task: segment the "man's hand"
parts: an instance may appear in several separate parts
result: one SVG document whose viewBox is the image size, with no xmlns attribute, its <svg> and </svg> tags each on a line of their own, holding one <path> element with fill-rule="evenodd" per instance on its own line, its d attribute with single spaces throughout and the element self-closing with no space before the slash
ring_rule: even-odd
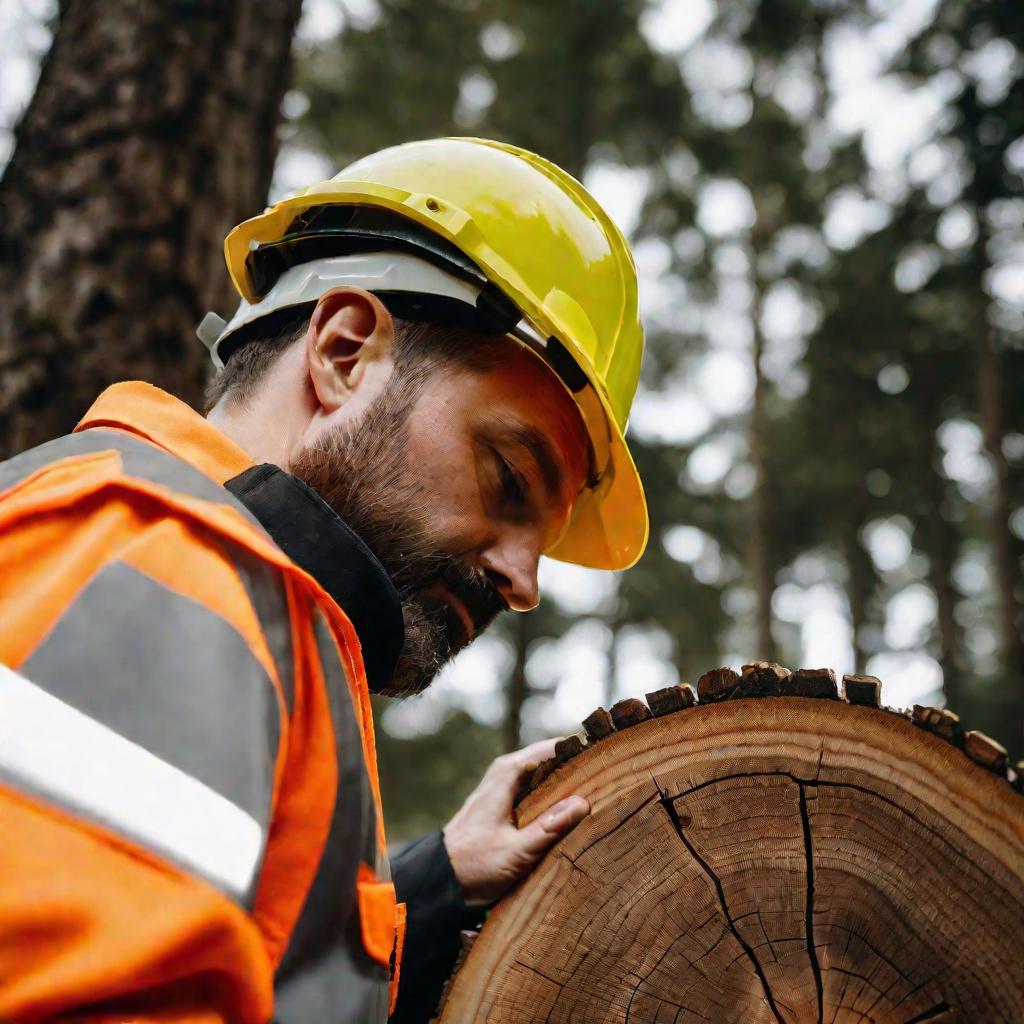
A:
<svg viewBox="0 0 1024 1024">
<path fill-rule="evenodd" d="M 517 829 L 512 822 L 513 800 L 521 778 L 526 769 L 553 755 L 556 739 L 536 742 L 516 752 L 499 757 L 491 764 L 480 783 L 443 831 L 444 843 L 467 906 L 482 906 L 497 900 L 516 882 L 528 873 L 547 850 L 586 816 L 590 809 L 588 800 L 576 795 L 565 798 L 525 828 Z"/>
</svg>

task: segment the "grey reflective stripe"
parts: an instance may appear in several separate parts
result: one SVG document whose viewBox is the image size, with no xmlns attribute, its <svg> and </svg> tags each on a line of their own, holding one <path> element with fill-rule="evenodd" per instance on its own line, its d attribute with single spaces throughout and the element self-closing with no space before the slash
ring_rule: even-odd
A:
<svg viewBox="0 0 1024 1024">
<path fill-rule="evenodd" d="M 114 450 L 120 455 L 126 475 L 150 481 L 173 491 L 206 501 L 226 505 L 238 512 L 269 541 L 269 536 L 247 507 L 225 489 L 190 464 L 153 445 L 119 431 L 101 428 L 92 429 L 58 438 L 0 464 L 0 494 L 43 467 L 66 458 Z M 225 540 L 220 546 L 229 552 L 258 617 L 269 649 L 278 671 L 288 709 L 292 708 L 294 667 L 287 599 L 281 574 L 275 567 L 258 559 L 238 546 Z"/>
<path fill-rule="evenodd" d="M 0 777 L 7 785 L 100 824 L 153 851 L 216 886 L 237 901 L 244 902 L 253 888 L 264 844 L 263 830 L 253 817 L 205 785 L 61 701 L 7 667 L 0 664 Z"/>
<path fill-rule="evenodd" d="M 22 667 L 23 674 L 52 695 L 200 782 L 249 814 L 264 831 L 268 824 L 280 726 L 278 707 L 272 683 L 242 637 L 222 618 L 122 562 L 106 565 L 62 615 L 51 632 Z"/>
<path fill-rule="evenodd" d="M 376 815 L 356 717 L 347 682 L 330 631 L 319 612 L 315 612 L 313 625 L 328 692 L 337 745 L 338 791 L 327 843 L 317 873 L 276 977 L 276 1019 L 284 1024 L 312 1021 L 357 1021 L 361 1024 L 384 1024 L 388 1007 L 388 970 L 368 956 L 363 946 L 356 897 L 356 878 L 359 861 L 372 865 L 377 862 Z"/>
<path fill-rule="evenodd" d="M 30 450 L 0 464 L 0 493 L 47 465 L 66 458 L 114 450 L 119 453 L 126 474 L 151 481 L 167 488 L 204 500 L 230 506 L 240 513 L 265 537 L 269 536 L 250 511 L 229 492 L 190 464 L 154 445 L 119 431 L 101 428 L 92 428 L 81 432 L 61 437 Z"/>
</svg>

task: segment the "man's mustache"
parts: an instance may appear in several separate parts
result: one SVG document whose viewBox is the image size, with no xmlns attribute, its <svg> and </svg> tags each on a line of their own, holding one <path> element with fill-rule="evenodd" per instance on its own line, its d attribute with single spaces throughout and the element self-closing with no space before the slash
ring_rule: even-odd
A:
<svg viewBox="0 0 1024 1024">
<path fill-rule="evenodd" d="M 509 605 L 496 586 L 484 573 L 469 566 L 458 558 L 442 555 L 437 566 L 437 578 L 465 607 L 473 623 L 473 637 L 487 628 L 500 613 L 508 610 Z"/>
<path fill-rule="evenodd" d="M 436 550 L 428 556 L 421 558 L 415 580 L 408 578 L 399 589 L 403 602 L 411 601 L 430 608 L 445 621 L 444 631 L 451 645 L 451 655 L 486 629 L 500 613 L 509 609 L 508 603 L 485 573 L 468 565 L 459 558 Z M 462 604 L 472 622 L 472 632 L 465 637 L 465 623 L 446 602 L 434 595 L 438 589 L 446 591 Z"/>
</svg>

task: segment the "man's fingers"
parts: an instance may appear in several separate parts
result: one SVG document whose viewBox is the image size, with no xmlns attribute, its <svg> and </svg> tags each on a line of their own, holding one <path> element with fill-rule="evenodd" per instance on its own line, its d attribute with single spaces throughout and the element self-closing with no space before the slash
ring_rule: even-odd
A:
<svg viewBox="0 0 1024 1024">
<path fill-rule="evenodd" d="M 538 820 L 542 831 L 558 839 L 586 817 L 590 810 L 589 802 L 583 797 L 576 794 L 560 801 L 542 815 Z"/>
<path fill-rule="evenodd" d="M 558 737 L 535 742 L 521 749 L 497 758 L 492 764 L 490 773 L 503 777 L 507 785 L 514 785 L 527 769 L 531 770 L 541 762 L 553 756 Z"/>
<path fill-rule="evenodd" d="M 590 810 L 590 805 L 586 799 L 577 795 L 566 798 L 551 807 L 532 823 L 519 831 L 523 852 L 537 859 L 551 846 L 586 817 Z"/>
<path fill-rule="evenodd" d="M 520 772 L 530 764 L 536 765 L 554 755 L 555 745 L 562 737 L 556 737 L 535 742 L 523 748 L 511 755 L 518 767 Z"/>
<path fill-rule="evenodd" d="M 536 742 L 519 750 L 499 757 L 492 763 L 481 783 L 470 797 L 470 801 L 483 799 L 490 808 L 492 817 L 496 820 L 506 820 L 511 814 L 514 800 L 522 778 L 527 771 L 531 771 L 542 761 L 553 756 L 558 737 Z"/>
</svg>

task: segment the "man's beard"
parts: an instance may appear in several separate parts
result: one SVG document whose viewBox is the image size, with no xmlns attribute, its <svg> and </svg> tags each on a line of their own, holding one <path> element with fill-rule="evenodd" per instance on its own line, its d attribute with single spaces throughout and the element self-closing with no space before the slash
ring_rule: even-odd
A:
<svg viewBox="0 0 1024 1024">
<path fill-rule="evenodd" d="M 366 543 L 395 584 L 401 601 L 405 630 L 404 642 L 391 683 L 380 691 L 388 696 L 408 696 L 425 690 L 442 666 L 509 606 L 485 574 L 444 553 L 425 530 L 431 497 L 409 477 L 406 446 L 408 413 L 413 400 L 397 373 L 358 423 L 336 429 L 295 458 L 289 471 L 313 488 Z M 474 623 L 468 635 L 463 618 L 443 599 L 446 590 L 462 602 Z"/>
</svg>

